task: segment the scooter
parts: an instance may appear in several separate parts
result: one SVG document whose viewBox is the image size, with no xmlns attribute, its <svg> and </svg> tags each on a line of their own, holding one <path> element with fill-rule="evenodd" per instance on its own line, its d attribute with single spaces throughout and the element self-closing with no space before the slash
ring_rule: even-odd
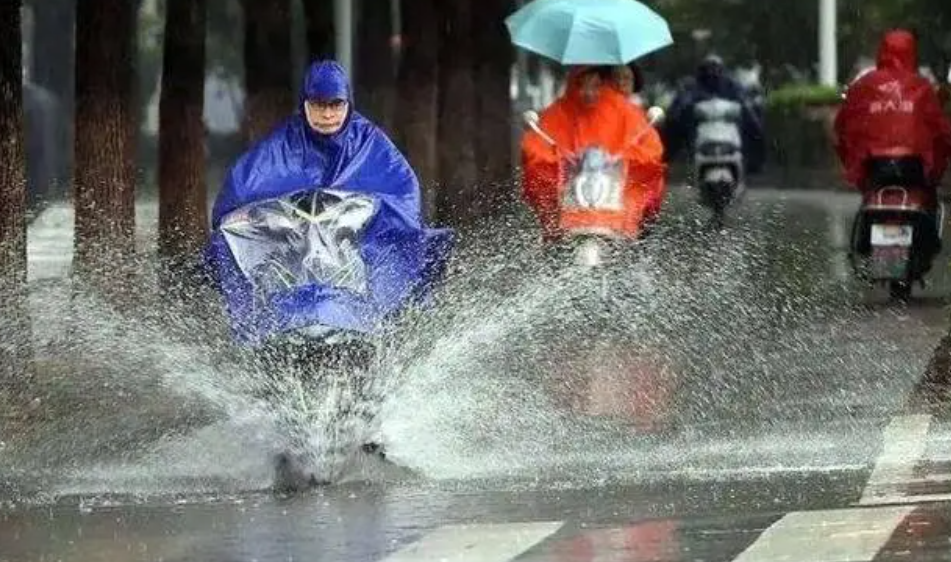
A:
<svg viewBox="0 0 951 562">
<path fill-rule="evenodd" d="M 273 403 L 286 444 L 275 460 L 275 488 L 286 491 L 330 482 L 335 475 L 316 476 L 312 460 L 314 428 L 329 422 L 336 426 L 359 425 L 361 435 L 350 435 L 329 444 L 330 465 L 337 467 L 358 450 L 386 457 L 373 433 L 382 396 L 378 396 L 370 372 L 378 357 L 376 338 L 381 329 L 409 303 L 421 284 L 426 260 L 417 258 L 430 247 L 432 231 L 409 222 L 380 195 L 311 187 L 280 197 L 254 202 L 225 215 L 212 237 L 212 256 L 218 275 L 219 290 L 225 299 L 235 336 L 273 380 L 264 381 L 265 399 L 282 396 Z M 309 397 L 335 388 L 339 396 L 330 415 L 309 403 Z"/>
<path fill-rule="evenodd" d="M 722 98 L 714 98 L 698 103 L 694 109 L 695 115 L 698 124 L 693 159 L 695 180 L 698 184 L 701 204 L 712 211 L 714 227 L 720 228 L 723 224 L 727 209 L 742 196 L 745 189 L 745 170 L 741 129 L 742 107 L 738 102 Z"/>
<path fill-rule="evenodd" d="M 558 151 L 562 161 L 560 172 L 561 182 L 560 210 L 562 227 L 566 234 L 565 244 L 571 249 L 571 262 L 576 266 L 589 270 L 604 267 L 628 241 L 612 226 L 599 221 L 595 213 L 608 212 L 619 213 L 624 210 L 624 192 L 627 182 L 627 163 L 622 156 L 610 154 L 601 147 L 593 146 L 572 154 L 561 151 L 555 140 L 541 128 L 539 115 L 531 109 L 523 114 L 524 122 L 550 145 Z M 653 126 L 664 118 L 664 109 L 655 106 L 648 110 L 648 127 Z M 635 143 L 646 129 L 633 136 L 630 142 Z M 602 292 L 606 292 L 606 281 L 602 285 Z"/>
<path fill-rule="evenodd" d="M 286 196 L 252 203 L 225 216 L 218 229 L 232 263 L 226 265 L 236 270 L 231 282 L 241 295 L 226 293 L 235 333 L 241 342 L 266 349 L 283 346 L 302 347 L 335 346 L 340 343 L 363 340 L 372 327 L 360 321 L 350 308 L 361 303 L 371 289 L 367 264 L 360 252 L 362 238 L 377 213 L 377 204 L 371 196 L 334 190 L 313 189 L 299 191 Z M 345 297 L 350 306 L 342 306 L 340 310 L 322 310 L 319 301 L 327 302 L 336 296 Z"/>
<path fill-rule="evenodd" d="M 945 210 L 944 202 L 936 201 L 932 188 L 925 185 L 922 161 L 916 157 L 873 158 L 868 161 L 869 176 L 876 186 L 865 193 L 853 224 L 850 258 L 858 279 L 880 285 L 887 285 L 892 299 L 905 301 L 910 298 L 914 284 L 918 283 L 924 288 L 924 276 L 930 269 L 942 241 Z"/>
</svg>

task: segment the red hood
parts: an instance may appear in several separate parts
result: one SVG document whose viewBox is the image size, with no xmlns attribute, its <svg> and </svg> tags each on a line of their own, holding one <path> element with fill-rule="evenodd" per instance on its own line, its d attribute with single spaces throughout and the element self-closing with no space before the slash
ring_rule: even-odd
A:
<svg viewBox="0 0 951 562">
<path fill-rule="evenodd" d="M 915 38 L 910 32 L 901 30 L 887 32 L 881 42 L 878 53 L 877 66 L 880 69 L 896 70 L 913 73 L 917 73 L 917 43 Z"/>
</svg>

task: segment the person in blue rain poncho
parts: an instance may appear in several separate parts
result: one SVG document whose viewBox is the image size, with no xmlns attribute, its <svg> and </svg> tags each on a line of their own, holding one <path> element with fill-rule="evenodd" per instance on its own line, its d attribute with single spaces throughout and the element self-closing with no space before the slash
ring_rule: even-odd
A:
<svg viewBox="0 0 951 562">
<path fill-rule="evenodd" d="M 213 233 L 207 256 L 219 288 L 226 299 L 236 338 L 252 345 L 262 343 L 272 334 L 296 330 L 318 322 L 344 330 L 368 332 L 410 300 L 424 294 L 442 270 L 451 244 L 450 231 L 429 229 L 422 224 L 420 185 L 408 162 L 382 130 L 354 110 L 350 84 L 343 68 L 333 60 L 311 63 L 305 76 L 298 110 L 239 158 L 229 172 L 214 205 L 212 217 Z M 221 228 L 229 215 L 247 205 L 315 188 L 370 194 L 378 201 L 376 214 L 364 231 L 360 250 L 367 265 L 369 290 L 362 294 L 313 282 L 271 297 L 267 306 L 261 306 L 250 284 L 240 274 Z"/>
<path fill-rule="evenodd" d="M 314 62 L 306 73 L 299 110 L 240 158 L 231 170 L 215 203 L 213 211 L 213 227 L 217 228 L 223 216 L 247 203 L 281 195 L 309 186 L 337 187 L 386 195 L 410 219 L 419 222 L 421 213 L 420 188 L 416 177 L 408 162 L 380 129 L 353 109 L 351 89 L 345 70 L 335 61 Z"/>
<path fill-rule="evenodd" d="M 697 120 L 694 112 L 698 103 L 714 98 L 721 98 L 734 101 L 740 104 L 742 109 L 741 130 L 746 171 L 750 174 L 759 173 L 763 167 L 765 156 L 765 131 L 761 116 L 737 80 L 729 75 L 722 59 L 716 55 L 709 55 L 699 65 L 692 83 L 677 94 L 668 111 L 662 131 L 667 160 L 673 158 L 683 148 L 692 148 L 697 131 Z"/>
</svg>

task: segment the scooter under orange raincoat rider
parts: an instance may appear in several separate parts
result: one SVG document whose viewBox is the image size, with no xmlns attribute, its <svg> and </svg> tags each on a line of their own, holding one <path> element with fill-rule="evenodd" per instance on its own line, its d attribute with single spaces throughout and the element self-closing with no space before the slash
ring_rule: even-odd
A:
<svg viewBox="0 0 951 562">
<path fill-rule="evenodd" d="M 651 125 L 644 110 L 632 104 L 612 86 L 602 81 L 596 68 L 575 69 L 570 75 L 565 94 L 540 114 L 540 126 L 558 145 L 556 149 L 534 131 L 527 131 L 522 140 L 523 198 L 535 214 L 541 225 L 545 243 L 560 240 L 567 230 L 589 226 L 606 228 L 633 238 L 639 235 L 647 222 L 656 218 L 666 192 L 666 166 L 663 162 L 664 149 L 659 134 Z M 627 182 L 624 194 L 623 210 L 571 211 L 561 209 L 560 196 L 564 183 L 562 168 L 565 155 L 577 153 L 590 146 L 598 146 L 614 156 L 623 155 L 627 164 Z"/>
</svg>

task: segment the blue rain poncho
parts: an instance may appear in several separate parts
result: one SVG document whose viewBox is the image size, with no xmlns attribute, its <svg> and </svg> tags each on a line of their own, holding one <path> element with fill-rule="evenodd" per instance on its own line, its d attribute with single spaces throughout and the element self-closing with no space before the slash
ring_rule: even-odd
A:
<svg viewBox="0 0 951 562">
<path fill-rule="evenodd" d="M 351 90 L 344 70 L 335 62 L 316 62 L 307 70 L 298 111 L 241 157 L 230 170 L 213 207 L 213 230 L 207 256 L 220 291 L 224 295 L 235 335 L 240 341 L 257 345 L 275 333 L 316 325 L 363 332 L 371 332 L 413 298 L 424 298 L 444 268 L 451 244 L 450 231 L 425 228 L 422 222 L 420 188 L 416 175 L 396 147 L 379 128 L 353 110 Z M 351 224 L 330 212 L 316 216 L 301 212 L 309 221 L 286 245 L 286 251 L 274 252 L 273 230 L 268 236 L 269 256 L 261 258 L 261 217 L 285 207 L 293 200 L 332 201 L 362 208 L 365 222 Z M 308 99 L 349 99 L 350 108 L 343 127 L 332 136 L 316 133 L 307 122 L 303 101 Z M 312 267 L 304 274 L 289 271 L 295 264 L 353 261 L 345 283 Z M 281 270 L 281 279 L 291 275 L 295 280 L 280 289 L 270 280 L 266 285 L 249 272 L 265 261 Z M 299 257 L 284 257 L 273 259 L 276 254 L 293 254 Z M 258 226 L 248 230 L 249 219 Z"/>
</svg>

